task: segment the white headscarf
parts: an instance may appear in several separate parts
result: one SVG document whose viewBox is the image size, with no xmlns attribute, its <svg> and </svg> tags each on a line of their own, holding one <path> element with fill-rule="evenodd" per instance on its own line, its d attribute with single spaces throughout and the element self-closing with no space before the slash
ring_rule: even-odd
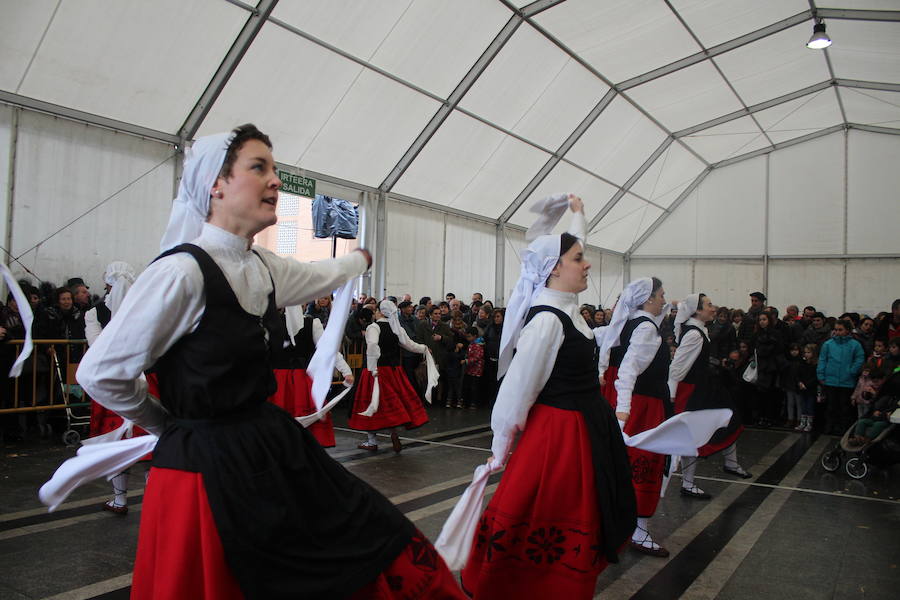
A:
<svg viewBox="0 0 900 600">
<path fill-rule="evenodd" d="M 114 261 L 107 266 L 104 275 L 104 282 L 111 287 L 104 301 L 105 305 L 109 308 L 110 312 L 114 316 L 124 300 L 126 294 L 135 280 L 135 274 L 133 269 L 128 263 L 121 261 Z"/>
<path fill-rule="evenodd" d="M 379 305 L 379 310 L 387 320 L 390 327 L 391 331 L 401 339 L 405 333 L 399 321 L 398 307 L 391 300 L 383 300 Z"/>
<path fill-rule="evenodd" d="M 651 296 L 653 284 L 651 277 L 644 277 L 633 281 L 626 286 L 619 298 L 609 324 L 605 329 L 602 343 L 600 347 L 600 355 L 605 356 L 613 348 L 619 345 L 621 332 L 625 324 L 633 315 Z"/>
<path fill-rule="evenodd" d="M 498 378 L 505 374 L 511 361 L 515 347 L 527 313 L 531 307 L 534 299 L 544 287 L 547 279 L 560 258 L 561 242 L 561 235 L 549 235 L 563 214 L 568 203 L 568 194 L 556 194 L 538 201 L 532 208 L 532 212 L 538 212 L 542 214 L 526 234 L 526 240 L 533 240 L 522 254 L 520 276 L 513 290 L 505 312 L 504 325 L 501 336 L 498 364 Z"/>
<path fill-rule="evenodd" d="M 226 153 L 233 135 L 232 133 L 221 133 L 200 138 L 196 140 L 186 154 L 182 176 L 177 195 L 173 201 L 170 219 L 160 245 L 161 253 L 183 243 L 188 242 L 198 237 L 209 212 L 211 190 L 224 163 Z"/>
<path fill-rule="evenodd" d="M 391 330 L 399 339 L 406 343 L 411 341 L 399 321 L 399 311 L 397 306 L 391 300 L 383 300 L 379 305 L 379 310 L 387 320 Z M 426 347 L 425 355 L 426 363 L 426 371 L 427 379 L 425 397 L 430 404 L 432 391 L 437 385 L 439 381 L 440 375 L 439 371 L 431 353 Z M 377 403 L 375 403 L 375 410 L 377 410 Z M 366 416 L 371 416 L 374 412 Z"/>
<path fill-rule="evenodd" d="M 678 304 L 678 309 L 674 323 L 674 333 L 676 342 L 680 341 L 682 325 L 698 310 L 700 296 L 699 292 L 688 296 Z"/>
</svg>

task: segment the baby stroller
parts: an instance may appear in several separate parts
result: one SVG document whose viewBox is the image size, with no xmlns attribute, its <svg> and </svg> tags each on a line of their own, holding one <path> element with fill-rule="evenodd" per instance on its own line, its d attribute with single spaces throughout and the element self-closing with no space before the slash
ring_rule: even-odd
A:
<svg viewBox="0 0 900 600">
<path fill-rule="evenodd" d="M 900 462 L 900 429 L 898 425 L 900 418 L 892 415 L 890 419 L 891 424 L 875 438 L 861 445 L 851 444 L 851 438 L 854 434 L 857 422 L 850 426 L 835 447 L 822 455 L 821 464 L 826 471 L 833 472 L 840 468 L 842 462 L 846 457 L 845 470 L 849 476 L 855 479 L 862 479 L 869 472 L 869 466 L 886 467 Z"/>
</svg>

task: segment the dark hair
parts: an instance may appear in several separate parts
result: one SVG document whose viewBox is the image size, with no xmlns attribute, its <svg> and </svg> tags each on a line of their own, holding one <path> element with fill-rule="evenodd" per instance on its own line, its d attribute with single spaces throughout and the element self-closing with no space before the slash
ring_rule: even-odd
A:
<svg viewBox="0 0 900 600">
<path fill-rule="evenodd" d="M 474 327 L 470 327 L 466 329 L 466 334 L 472 335 L 476 337 L 478 337 L 478 329 Z"/>
<path fill-rule="evenodd" d="M 825 315 L 822 313 L 817 311 L 817 312 L 814 313 L 811 318 L 815 319 L 816 318 L 820 318 L 824 320 L 825 319 Z"/>
<path fill-rule="evenodd" d="M 438 307 L 444 307 L 446 306 L 449 310 L 449 303 L 446 301 L 441 301 L 438 305 Z"/>
<path fill-rule="evenodd" d="M 371 323 L 374 317 L 374 313 L 369 309 L 361 307 L 355 313 L 357 320 L 362 321 L 367 324 Z"/>
<path fill-rule="evenodd" d="M 445 295 L 445 298 L 449 296 L 450 297 L 453 299 L 456 299 L 456 295 L 455 294 L 451 292 L 447 292 Z"/>
<path fill-rule="evenodd" d="M 662 286 L 662 282 L 659 278 L 655 277 L 651 277 L 652 282 L 651 295 L 651 296 L 657 292 Z"/>
<path fill-rule="evenodd" d="M 408 301 L 402 301 L 404 302 L 400 302 L 398 306 L 398 309 L 402 309 L 407 307 L 408 306 L 412 306 L 412 302 Z"/>
<path fill-rule="evenodd" d="M 53 295 L 53 304 L 58 304 L 60 299 L 61 295 L 66 294 L 73 295 L 71 291 L 68 287 L 59 287 L 54 290 Z"/>
<path fill-rule="evenodd" d="M 703 293 L 699 293 L 698 298 L 698 303 L 697 308 L 695 311 L 695 313 L 699 311 L 703 308 L 703 300 L 708 297 Z M 718 314 L 718 309 L 717 312 Z"/>
<path fill-rule="evenodd" d="M 895 346 L 899 348 L 900 348 L 900 337 L 897 337 L 890 339 L 887 344 L 888 347 Z"/>
<path fill-rule="evenodd" d="M 848 319 L 840 319 L 835 322 L 835 326 L 841 326 L 845 328 L 849 332 L 853 330 L 852 322 Z"/>
<path fill-rule="evenodd" d="M 891 307 L 892 311 L 895 310 L 897 310 L 898 307 L 900 307 L 900 298 L 893 300 Z"/>
<path fill-rule="evenodd" d="M 425 297 L 420 298 L 418 304 L 423 306 L 429 304 L 427 303 L 431 301 L 431 298 L 427 296 L 423 296 Z"/>
<path fill-rule="evenodd" d="M 268 136 L 257 129 L 255 125 L 249 123 L 236 127 L 232 132 L 232 136 L 230 140 L 219 176 L 226 179 L 232 175 L 232 170 L 238 154 L 240 150 L 247 141 L 252 140 L 257 140 L 263 143 L 270 149 L 272 149 L 272 144 Z"/>
<path fill-rule="evenodd" d="M 437 305 L 432 305 L 431 309 L 428 311 L 429 315 L 433 314 L 436 311 L 440 313 L 440 307 Z"/>
<path fill-rule="evenodd" d="M 579 240 L 577 237 L 567 232 L 562 234 L 561 233 L 560 252 L 560 256 L 561 256 L 568 252 Z"/>
<path fill-rule="evenodd" d="M 802 348 L 800 343 L 795 342 L 790 344 L 788 349 L 790 353 L 790 351 L 796 349 L 802 353 Z"/>
<path fill-rule="evenodd" d="M 811 311 L 816 312 L 816 308 L 814 306 L 808 305 L 810 306 L 805 306 L 803 309 L 804 312 L 808 310 L 813 310 Z"/>
<path fill-rule="evenodd" d="M 723 315 L 723 314 L 729 317 L 730 320 L 731 312 L 727 307 L 722 306 L 717 309 L 716 314 L 718 316 Z"/>
</svg>

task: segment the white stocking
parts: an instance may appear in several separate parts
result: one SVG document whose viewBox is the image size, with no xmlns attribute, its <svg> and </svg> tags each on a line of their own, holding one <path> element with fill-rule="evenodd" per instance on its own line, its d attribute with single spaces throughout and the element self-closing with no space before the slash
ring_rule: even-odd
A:
<svg viewBox="0 0 900 600">
<path fill-rule="evenodd" d="M 741 469 L 737 457 L 736 442 L 723 450 L 723 455 L 726 467 L 733 469 Z"/>
<path fill-rule="evenodd" d="M 367 432 L 367 443 L 370 445 L 377 446 L 378 444 L 376 433 L 376 432 L 369 431 L 371 432 Z"/>
<path fill-rule="evenodd" d="M 114 495 L 112 502 L 113 506 L 121 507 L 127 505 L 127 501 L 128 479 L 129 473 L 127 470 L 114 476 L 111 481 L 113 487 Z"/>
<path fill-rule="evenodd" d="M 650 518 L 637 517 L 637 526 L 633 534 L 632 539 L 633 542 L 648 548 L 657 549 L 661 547 L 653 541 L 648 530 L 649 522 Z"/>
<path fill-rule="evenodd" d="M 682 488 L 697 493 L 704 493 L 704 491 L 695 485 L 695 473 L 697 461 L 697 457 L 681 457 L 682 484 Z"/>
</svg>

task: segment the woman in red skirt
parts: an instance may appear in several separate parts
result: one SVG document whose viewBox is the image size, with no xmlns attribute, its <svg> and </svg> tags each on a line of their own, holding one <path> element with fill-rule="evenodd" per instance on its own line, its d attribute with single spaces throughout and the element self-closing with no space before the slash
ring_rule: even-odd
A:
<svg viewBox="0 0 900 600">
<path fill-rule="evenodd" d="M 303 316 L 298 306 L 286 308 L 283 320 L 285 341 L 280 349 L 276 348 L 272 358 L 272 365 L 278 389 L 268 400 L 274 404 L 282 408 L 295 417 L 305 416 L 318 412 L 312 397 L 312 379 L 305 371 L 325 330 L 318 318 Z M 326 414 L 307 428 L 324 448 L 335 447 L 334 428 L 330 414 Z M 352 370 L 339 352 L 336 356 L 335 367 L 343 376 L 345 385 L 350 386 L 354 381 Z"/>
<path fill-rule="evenodd" d="M 401 452 L 398 428 L 402 426 L 408 429 L 418 427 L 428 422 L 428 417 L 421 400 L 409 381 L 402 367 L 401 348 L 426 356 L 430 352 L 426 346 L 412 341 L 399 322 L 396 305 L 389 300 L 383 300 L 373 314 L 369 309 L 361 309 L 356 313 L 361 320 L 376 320 L 365 328 L 365 336 L 367 347 L 367 368 L 362 371 L 355 394 L 348 426 L 354 429 L 367 432 L 367 439 L 357 446 L 361 449 L 376 452 L 378 447 L 376 431 L 390 428 L 393 451 Z M 430 388 L 426 393 L 426 398 L 430 397 Z M 378 393 L 375 397 L 376 381 Z"/>
<path fill-rule="evenodd" d="M 609 562 L 616 562 L 619 549 L 634 528 L 635 509 L 626 452 L 615 417 L 600 394 L 595 339 L 579 312 L 577 293 L 586 289 L 589 264 L 584 258 L 581 238 L 568 234 L 537 236 L 523 255 L 522 275 L 510 299 L 500 352 L 500 376 L 506 371 L 492 414 L 493 441 L 490 468 L 500 470 L 506 464 L 517 433 L 522 432 L 498 488 L 480 519 L 467 564 L 460 575 L 463 588 L 473 598 L 565 598 L 571 600 L 593 598 L 597 577 Z M 562 195 L 545 200 L 547 212 L 570 204 L 575 216 L 571 231 L 584 236 L 583 204 L 578 197 Z M 556 221 L 551 219 L 542 230 L 551 231 Z M 512 344 L 516 352 L 508 364 L 502 358 L 511 355 Z"/>
<path fill-rule="evenodd" d="M 669 370 L 669 380 L 670 392 L 674 399 L 674 409 L 676 413 L 708 409 L 727 408 L 732 410 L 733 414 L 728 426 L 718 430 L 707 444 L 698 449 L 699 457 L 705 457 L 721 451 L 725 459 L 724 472 L 743 478 L 753 477 L 739 465 L 737 458 L 736 442 L 743 429 L 740 414 L 728 391 L 722 383 L 721 367 L 710 360 L 710 338 L 705 324 L 715 319 L 716 309 L 709 297 L 701 293 L 690 295 L 679 303 L 675 324 L 675 335 L 678 345 Z M 708 499 L 712 496 L 695 484 L 696 457 L 683 456 L 681 460 L 682 480 L 681 495 L 701 499 Z"/>
<path fill-rule="evenodd" d="M 609 353 L 609 365 L 604 374 L 605 379 L 604 392 L 625 434 L 632 436 L 660 425 L 672 412 L 668 384 L 669 350 L 659 334 L 658 323 L 664 313 L 666 303 L 661 281 L 656 277 L 636 279 L 625 287 L 618 301 L 609 326 L 604 331 L 600 354 Z M 648 530 L 649 522 L 659 502 L 666 459 L 664 455 L 629 447 L 628 452 L 637 502 L 637 526 L 632 536 L 631 547 L 636 551 L 653 556 L 666 557 L 670 553 L 653 540 Z"/>
<path fill-rule="evenodd" d="M 104 300 L 85 313 L 85 334 L 89 346 L 93 345 L 104 328 L 118 310 L 135 279 L 133 268 L 128 263 L 121 261 L 114 261 L 107 266 L 104 275 L 106 294 Z M 142 428 L 135 426 L 124 428 L 123 418 L 92 400 L 89 434 L 89 438 L 83 442 L 90 445 L 91 439 L 115 431 L 118 439 L 135 437 L 148 434 Z M 112 477 L 113 497 L 101 505 L 101 509 L 123 516 L 128 514 L 127 496 L 130 468 Z M 147 373 L 148 393 L 158 397 L 155 375 Z M 145 482 L 149 466 L 145 472 Z M 110 441 L 108 436 L 102 440 Z M 150 460 L 148 455 L 144 460 Z"/>
<path fill-rule="evenodd" d="M 251 245 L 254 235 L 276 222 L 279 180 L 268 137 L 249 124 L 231 132 L 198 139 L 189 151 L 160 256 L 140 275 L 119 311 L 82 361 L 78 379 L 96 401 L 159 436 L 144 500 L 132 586 L 132 599 L 188 598 L 202 600 L 242 598 L 279 599 L 366 598 L 462 598 L 445 564 L 407 518 L 381 494 L 340 466 L 292 416 L 267 401 L 276 388 L 269 358 L 275 344 L 281 344 L 279 307 L 297 305 L 323 295 L 366 271 L 372 259 L 363 249 L 342 257 L 307 265 Z M 159 380 L 160 400 L 150 397 L 139 374 L 153 364 Z M 331 319 L 336 328 L 344 325 L 341 319 Z"/>
</svg>

